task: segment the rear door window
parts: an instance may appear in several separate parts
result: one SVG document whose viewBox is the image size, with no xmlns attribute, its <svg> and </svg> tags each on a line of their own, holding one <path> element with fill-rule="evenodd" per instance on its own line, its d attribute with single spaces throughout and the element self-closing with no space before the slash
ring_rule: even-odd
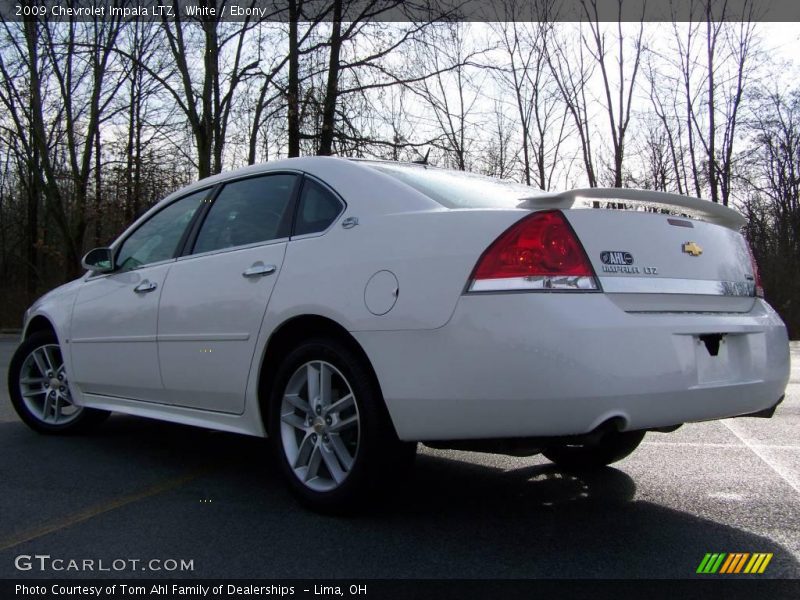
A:
<svg viewBox="0 0 800 600">
<path fill-rule="evenodd" d="M 195 254 L 263 242 L 288 237 L 288 222 L 287 213 L 291 208 L 292 193 L 298 177 L 292 174 L 276 174 L 249 178 L 228 183 L 224 186 L 213 203 L 200 229 L 193 250 Z"/>
<path fill-rule="evenodd" d="M 297 236 L 325 231 L 336 219 L 342 211 L 344 207 L 341 201 L 329 190 L 315 181 L 307 178 L 304 182 L 300 198 L 294 234 Z"/>
</svg>

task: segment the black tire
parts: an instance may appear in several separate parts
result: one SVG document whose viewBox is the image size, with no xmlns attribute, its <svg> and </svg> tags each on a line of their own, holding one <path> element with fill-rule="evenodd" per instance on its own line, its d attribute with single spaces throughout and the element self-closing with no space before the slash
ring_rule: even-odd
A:
<svg viewBox="0 0 800 600">
<path fill-rule="evenodd" d="M 8 374 L 8 389 L 12 404 L 20 419 L 33 430 L 43 434 L 73 434 L 87 432 L 102 423 L 109 415 L 107 411 L 75 406 L 65 398 L 63 394 L 59 394 L 59 407 L 71 411 L 71 415 L 61 422 L 57 422 L 57 413 L 51 405 L 53 412 L 53 422 L 47 422 L 28 405 L 23 397 L 20 381 L 40 374 L 34 360 L 28 360 L 34 351 L 47 347 L 54 360 L 61 360 L 61 350 L 57 337 L 51 332 L 42 331 L 33 334 L 20 344 L 10 362 Z M 69 397 L 69 385 L 64 372 L 61 383 L 67 397 Z M 49 411 L 43 410 L 44 415 Z"/>
<path fill-rule="evenodd" d="M 275 376 L 268 408 L 268 430 L 273 451 L 292 492 L 301 503 L 312 510 L 327 514 L 355 514 L 408 473 L 416 453 L 416 444 L 400 442 L 392 426 L 379 388 L 363 358 L 344 343 L 332 338 L 318 338 L 303 342 L 288 353 L 278 368 Z M 336 402 L 309 400 L 310 374 L 303 384 L 303 373 L 314 373 L 318 365 L 320 376 L 320 389 L 324 388 L 322 371 L 327 370 L 331 390 L 330 398 L 345 399 L 349 387 L 354 406 L 334 414 L 325 412 L 325 405 L 332 410 Z M 283 398 L 293 390 L 299 390 L 295 393 L 302 405 L 294 406 Z M 314 452 L 318 453 L 314 475 L 308 483 L 300 479 L 311 474 Z M 341 480 L 335 481 L 334 470 L 329 468 L 331 457 L 336 459 L 331 466 L 339 469 Z M 354 419 L 357 425 L 348 425 L 348 429 L 336 430 L 337 425 Z M 346 460 L 341 460 L 342 454 L 333 446 L 346 447 Z M 295 457 L 291 465 L 289 455 Z"/>
<path fill-rule="evenodd" d="M 599 468 L 620 461 L 629 455 L 639 446 L 645 435 L 645 431 L 638 431 L 620 432 L 612 431 L 603 434 L 597 442 L 589 444 L 557 446 L 543 449 L 542 454 L 551 461 L 561 467 L 577 470 Z"/>
</svg>

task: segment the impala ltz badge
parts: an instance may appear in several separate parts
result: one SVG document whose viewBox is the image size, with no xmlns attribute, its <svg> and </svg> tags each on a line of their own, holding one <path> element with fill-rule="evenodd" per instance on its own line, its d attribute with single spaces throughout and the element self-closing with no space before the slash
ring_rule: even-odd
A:
<svg viewBox="0 0 800 600">
<path fill-rule="evenodd" d="M 633 255 L 629 252 L 623 251 L 602 251 L 600 254 L 602 264 L 602 271 L 608 273 L 635 274 L 642 274 L 657 275 L 659 270 L 655 267 L 641 267 L 633 265 L 634 261 Z"/>
<path fill-rule="evenodd" d="M 682 251 L 692 256 L 697 257 L 699 256 L 704 252 L 701 246 L 694 242 L 687 242 L 682 245 Z"/>
</svg>

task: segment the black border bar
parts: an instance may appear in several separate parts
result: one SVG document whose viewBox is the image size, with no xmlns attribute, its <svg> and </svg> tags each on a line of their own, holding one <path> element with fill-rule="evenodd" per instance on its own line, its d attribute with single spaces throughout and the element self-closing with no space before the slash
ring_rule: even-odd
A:
<svg viewBox="0 0 800 600">
<path fill-rule="evenodd" d="M 484 22 L 491 21 L 598 21 L 609 22 L 736 21 L 800 21 L 800 3 L 796 0 L 434 0 L 344 0 L 343 21 L 377 21 L 394 22 L 439 20 Z M 52 21 L 88 21 L 98 19 L 121 18 L 125 20 L 211 20 L 232 21 L 257 20 L 277 22 L 288 22 L 289 0 L 0 0 L 0 17 L 8 22 L 42 17 Z M 322 15 L 323 20 L 331 20 L 333 0 L 299 0 L 302 21 L 311 21 Z"/>
<path fill-rule="evenodd" d="M 70 600 L 91 598 L 143 600 L 164 599 L 197 600 L 224 598 L 290 598 L 323 600 L 348 599 L 413 600 L 425 598 L 440 600 L 494 599 L 521 600 L 574 598 L 592 600 L 603 598 L 646 598 L 650 600 L 679 597 L 684 600 L 716 598 L 757 600 L 761 598 L 794 600 L 800 597 L 800 580 L 722 577 L 716 576 L 682 580 L 378 580 L 341 579 L 321 581 L 295 580 L 123 579 L 7 579 L 0 586 L 0 596 L 5 600 L 28 598 Z M 122 586 L 138 586 L 146 589 L 144 594 L 132 592 Z"/>
</svg>

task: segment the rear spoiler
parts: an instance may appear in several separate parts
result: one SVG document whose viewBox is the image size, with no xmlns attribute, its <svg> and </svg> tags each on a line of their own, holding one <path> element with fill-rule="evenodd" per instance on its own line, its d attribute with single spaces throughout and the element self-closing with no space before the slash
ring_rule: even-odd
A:
<svg viewBox="0 0 800 600">
<path fill-rule="evenodd" d="M 693 197 L 657 191 L 627 188 L 584 188 L 561 192 L 549 192 L 523 199 L 518 208 L 565 208 L 580 207 L 580 200 L 591 200 L 622 201 L 627 205 L 658 210 L 670 209 L 678 214 L 685 214 L 712 223 L 724 226 L 737 231 L 747 223 L 747 219 L 737 211 L 717 203 Z"/>
</svg>

